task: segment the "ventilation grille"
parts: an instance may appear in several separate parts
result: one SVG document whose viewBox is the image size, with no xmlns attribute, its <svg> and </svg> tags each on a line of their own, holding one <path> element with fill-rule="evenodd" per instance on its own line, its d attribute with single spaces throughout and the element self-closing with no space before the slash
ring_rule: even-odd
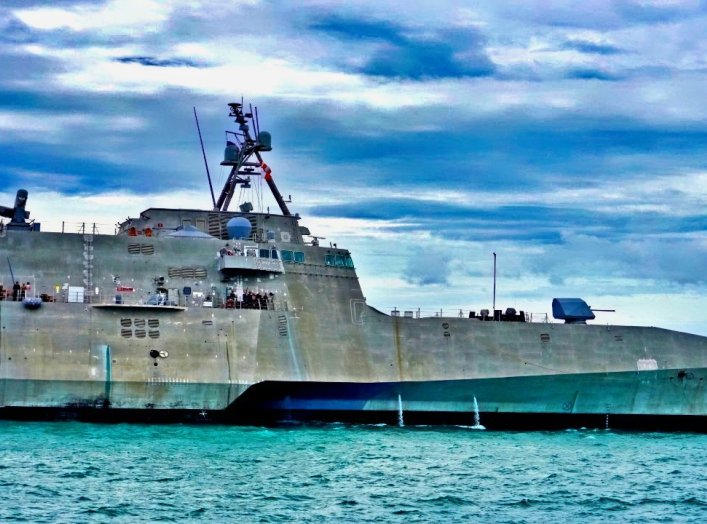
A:
<svg viewBox="0 0 707 524">
<path fill-rule="evenodd" d="M 208 326 L 212 326 L 213 325 L 213 321 L 211 320 L 202 320 L 202 325 Z"/>
<path fill-rule="evenodd" d="M 145 338 L 148 336 L 152 339 L 156 339 L 160 337 L 159 324 L 159 319 L 132 318 L 121 318 L 119 321 L 121 338 L 130 338 L 134 337 L 139 338 Z M 146 324 L 150 328 L 149 331 L 145 329 Z"/>
<path fill-rule="evenodd" d="M 219 214 L 208 214 L 208 233 L 212 236 L 222 239 L 227 239 L 227 233 L 226 224 L 229 218 L 228 216 L 222 218 Z"/>
<path fill-rule="evenodd" d="M 282 336 L 287 336 L 288 334 L 287 317 L 284 315 L 279 315 L 278 318 L 278 331 L 281 337 Z"/>
<path fill-rule="evenodd" d="M 550 335 L 545 333 L 541 334 L 540 333 L 540 338 L 541 342 L 545 343 L 550 341 Z"/>
<path fill-rule="evenodd" d="M 168 276 L 171 278 L 200 279 L 203 279 L 207 277 L 207 271 L 206 267 L 202 266 L 194 266 L 192 267 L 168 267 Z"/>
<path fill-rule="evenodd" d="M 150 255 L 154 254 L 154 244 L 128 243 L 128 254 L 139 254 Z"/>
</svg>

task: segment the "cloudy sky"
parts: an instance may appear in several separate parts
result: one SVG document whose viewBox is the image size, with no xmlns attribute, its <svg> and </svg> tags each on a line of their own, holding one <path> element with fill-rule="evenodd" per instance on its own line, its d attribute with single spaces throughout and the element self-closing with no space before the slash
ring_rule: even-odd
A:
<svg viewBox="0 0 707 524">
<path fill-rule="evenodd" d="M 584 297 L 592 307 L 617 309 L 616 314 L 600 313 L 596 322 L 653 325 L 707 334 L 707 2 L 694 0 L 570 1 L 297 1 L 108 0 L 103 2 L 4 0 L 0 7 L 0 191 L 3 205 L 12 205 L 17 187 L 30 190 L 28 208 L 45 229 L 76 228 L 79 222 L 97 222 L 100 232 L 113 233 L 115 223 L 150 206 L 212 206 L 191 108 L 198 110 L 211 170 L 218 186 L 227 173 L 220 165 L 225 129 L 231 128 L 226 103 L 242 98 L 258 106 L 261 128 L 272 132 L 274 149 L 266 158 L 279 185 L 312 232 L 351 250 L 369 303 L 381 309 L 463 310 L 491 308 L 493 252 L 498 256 L 497 306 L 549 313 L 552 297 Z"/>
</svg>

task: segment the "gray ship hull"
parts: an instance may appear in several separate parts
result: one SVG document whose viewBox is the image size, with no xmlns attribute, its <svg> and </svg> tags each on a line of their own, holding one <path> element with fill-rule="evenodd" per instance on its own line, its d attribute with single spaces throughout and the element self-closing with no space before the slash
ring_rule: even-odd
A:
<svg viewBox="0 0 707 524">
<path fill-rule="evenodd" d="M 472 424 L 475 400 L 486 427 L 574 427 L 584 425 L 620 427 L 653 427 L 657 429 L 703 429 L 707 414 L 707 394 L 705 390 L 707 338 L 655 328 L 490 322 L 459 318 L 404 318 L 387 316 L 367 307 L 351 306 L 346 324 L 337 326 L 339 332 L 348 331 L 346 339 L 311 336 L 331 328 L 331 312 L 273 311 L 51 303 L 36 311 L 25 309 L 20 302 L 1 302 L 0 375 L 0 414 L 7 417 L 75 417 L 100 420 L 177 420 L 227 422 L 275 422 L 283 420 L 356 420 L 395 423 L 401 414 L 407 422 Z M 159 331 L 159 338 L 126 338 L 121 323 L 143 317 Z M 157 347 L 165 356 L 151 358 L 148 352 Z"/>
</svg>

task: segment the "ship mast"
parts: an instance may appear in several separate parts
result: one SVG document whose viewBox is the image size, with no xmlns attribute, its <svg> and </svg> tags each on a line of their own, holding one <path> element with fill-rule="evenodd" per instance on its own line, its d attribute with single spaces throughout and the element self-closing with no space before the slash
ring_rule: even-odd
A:
<svg viewBox="0 0 707 524">
<path fill-rule="evenodd" d="M 238 126 L 238 131 L 227 131 L 227 144 L 223 161 L 220 165 L 231 166 L 231 170 L 215 206 L 216 211 L 227 211 L 237 186 L 250 187 L 250 177 L 260 175 L 259 168 L 263 171 L 265 180 L 278 204 L 283 215 L 292 216 L 272 177 L 271 170 L 262 159 L 261 152 L 272 150 L 270 132 L 260 131 L 257 115 L 257 107 L 254 115 L 252 108 L 246 113 L 243 109 L 243 102 L 228 104 L 230 108 L 229 116 L 234 118 Z M 255 138 L 250 134 L 252 125 Z"/>
</svg>

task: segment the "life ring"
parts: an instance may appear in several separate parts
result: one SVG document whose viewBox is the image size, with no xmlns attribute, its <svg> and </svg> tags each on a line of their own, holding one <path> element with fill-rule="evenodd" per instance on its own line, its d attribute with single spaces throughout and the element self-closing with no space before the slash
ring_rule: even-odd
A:
<svg viewBox="0 0 707 524">
<path fill-rule="evenodd" d="M 152 233 L 152 229 L 148 227 L 144 229 L 144 235 L 147 237 L 151 237 L 153 232 Z"/>
<path fill-rule="evenodd" d="M 137 231 L 136 227 L 130 227 L 128 230 L 128 236 L 137 236 Z"/>
</svg>

